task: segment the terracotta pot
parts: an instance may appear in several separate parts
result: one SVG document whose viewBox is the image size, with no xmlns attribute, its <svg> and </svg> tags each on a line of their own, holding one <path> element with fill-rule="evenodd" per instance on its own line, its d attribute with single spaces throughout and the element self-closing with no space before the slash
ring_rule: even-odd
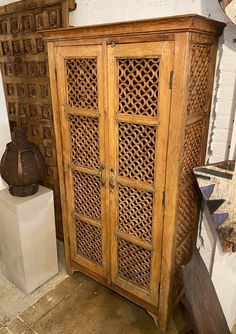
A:
<svg viewBox="0 0 236 334">
<path fill-rule="evenodd" d="M 15 139 L 11 142 L 6 145 L 6 149 L 2 157 L 0 165 L 0 173 L 2 178 L 9 186 L 9 190 L 12 195 L 22 197 L 31 195 L 35 194 L 38 190 L 40 181 L 41 181 L 45 173 L 45 162 L 43 157 L 37 145 L 27 140 L 27 129 L 22 127 L 17 127 L 14 132 L 15 134 Z"/>
</svg>

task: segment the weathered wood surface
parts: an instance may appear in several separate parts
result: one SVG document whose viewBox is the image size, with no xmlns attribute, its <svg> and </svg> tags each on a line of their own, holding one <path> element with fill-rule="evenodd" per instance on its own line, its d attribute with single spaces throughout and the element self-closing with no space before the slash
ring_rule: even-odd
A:
<svg viewBox="0 0 236 334">
<path fill-rule="evenodd" d="M 230 334 L 230 332 L 222 309 L 209 273 L 197 249 L 194 246 L 192 257 L 189 263 L 182 268 L 182 272 L 184 285 L 184 290 L 188 305 L 188 311 L 190 312 L 195 324 L 196 332 L 200 334 Z"/>
<path fill-rule="evenodd" d="M 79 269 L 147 309 L 155 317 L 160 328 L 165 331 L 172 306 L 179 296 L 182 287 L 177 275 L 182 264 L 188 261 L 196 236 L 198 212 L 197 194 L 192 169 L 204 162 L 218 36 L 225 24 L 192 15 L 192 16 L 69 29 L 42 33 L 48 42 L 51 85 L 60 180 L 60 186 L 68 273 Z"/>
</svg>

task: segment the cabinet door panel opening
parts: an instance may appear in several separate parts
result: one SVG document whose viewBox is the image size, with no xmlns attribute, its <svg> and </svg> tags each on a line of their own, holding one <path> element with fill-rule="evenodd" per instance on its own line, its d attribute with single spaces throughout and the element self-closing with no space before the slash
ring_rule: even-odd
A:
<svg viewBox="0 0 236 334">
<path fill-rule="evenodd" d="M 106 229 L 104 226 L 106 222 L 105 193 L 103 179 L 105 167 L 104 130 L 103 91 L 101 87 L 103 70 L 102 57 L 102 50 L 100 46 L 95 46 L 86 48 L 61 48 L 58 57 L 58 61 L 59 73 L 64 74 L 59 76 L 57 85 L 61 87 L 60 102 L 61 121 L 63 125 L 62 143 L 63 147 L 63 163 L 65 171 L 66 195 L 66 199 L 68 211 L 68 222 L 70 233 L 70 247 L 72 259 L 79 264 L 88 268 L 103 277 L 106 277 L 106 269 L 104 265 L 106 262 L 106 237 L 105 233 Z"/>
</svg>

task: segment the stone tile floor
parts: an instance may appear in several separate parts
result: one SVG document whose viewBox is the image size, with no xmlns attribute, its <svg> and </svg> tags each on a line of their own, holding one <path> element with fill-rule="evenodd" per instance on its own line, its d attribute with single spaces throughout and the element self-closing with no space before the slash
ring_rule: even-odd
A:
<svg viewBox="0 0 236 334">
<path fill-rule="evenodd" d="M 31 333 L 46 334 L 153 334 L 160 334 L 154 323 L 153 319 L 144 310 L 84 275 L 80 273 L 75 273 L 72 277 L 68 277 L 65 272 L 64 261 L 64 254 L 62 245 L 59 241 L 58 247 L 59 255 L 60 273 L 30 295 L 26 295 L 5 279 L 1 271 L 1 257 L 0 260 L 0 334 L 27 334 Z M 185 333 L 185 329 L 189 327 L 190 321 L 185 311 L 178 307 L 171 321 L 167 334 Z M 236 334 L 236 326 L 231 333 Z"/>
<path fill-rule="evenodd" d="M 28 334 L 32 333 L 45 334 L 130 334 L 156 334 L 160 333 L 156 327 L 152 318 L 144 310 L 91 279 L 80 273 L 75 273 L 72 277 L 68 277 L 56 287 L 38 300 L 37 302 L 28 308 L 5 327 L 0 328 L 0 334 L 10 333 L 15 334 Z M 186 325 L 186 319 L 184 313 L 179 309 L 170 323 L 168 334 L 173 334 L 180 333 Z"/>
<path fill-rule="evenodd" d="M 4 270 L 0 251 L 0 323 L 6 325 L 13 319 L 21 313 L 28 307 L 34 303 L 40 298 L 52 289 L 56 287 L 57 285 L 68 277 L 65 271 L 64 257 L 63 242 L 58 241 L 57 245 L 58 247 L 59 273 L 53 277 L 45 283 L 30 294 L 26 294 L 19 289 L 13 284 L 7 280 L 4 274 Z"/>
</svg>

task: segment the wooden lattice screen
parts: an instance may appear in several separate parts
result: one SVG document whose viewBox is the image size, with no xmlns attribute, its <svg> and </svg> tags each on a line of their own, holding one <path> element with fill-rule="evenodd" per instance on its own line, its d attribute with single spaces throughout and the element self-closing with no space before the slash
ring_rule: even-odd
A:
<svg viewBox="0 0 236 334">
<path fill-rule="evenodd" d="M 0 7 L 0 60 L 6 100 L 11 132 L 17 123 L 28 126 L 28 135 L 30 140 L 38 144 L 42 153 L 45 157 L 47 168 L 47 173 L 42 184 L 54 190 L 57 235 L 62 237 L 63 233 L 62 229 L 60 200 L 54 130 L 49 81 L 48 63 L 46 46 L 42 38 L 40 31 L 47 29 L 55 29 L 68 26 L 69 11 L 75 9 L 75 0 L 24 0 Z"/>
<path fill-rule="evenodd" d="M 187 101 L 186 119 L 184 141 L 184 149 L 182 159 L 182 168 L 180 182 L 180 188 L 178 214 L 177 221 L 175 273 L 175 293 L 174 298 L 178 297 L 182 289 L 182 276 L 179 270 L 180 266 L 187 263 L 191 256 L 193 247 L 193 243 L 196 238 L 197 221 L 198 217 L 197 212 L 199 207 L 197 186 L 195 178 L 193 174 L 193 168 L 204 164 L 205 150 L 206 146 L 203 140 L 207 133 L 209 118 L 209 82 L 211 66 L 211 62 L 214 45 L 208 44 L 193 43 L 191 50 L 191 64 L 189 80 L 189 87 Z"/>
</svg>

